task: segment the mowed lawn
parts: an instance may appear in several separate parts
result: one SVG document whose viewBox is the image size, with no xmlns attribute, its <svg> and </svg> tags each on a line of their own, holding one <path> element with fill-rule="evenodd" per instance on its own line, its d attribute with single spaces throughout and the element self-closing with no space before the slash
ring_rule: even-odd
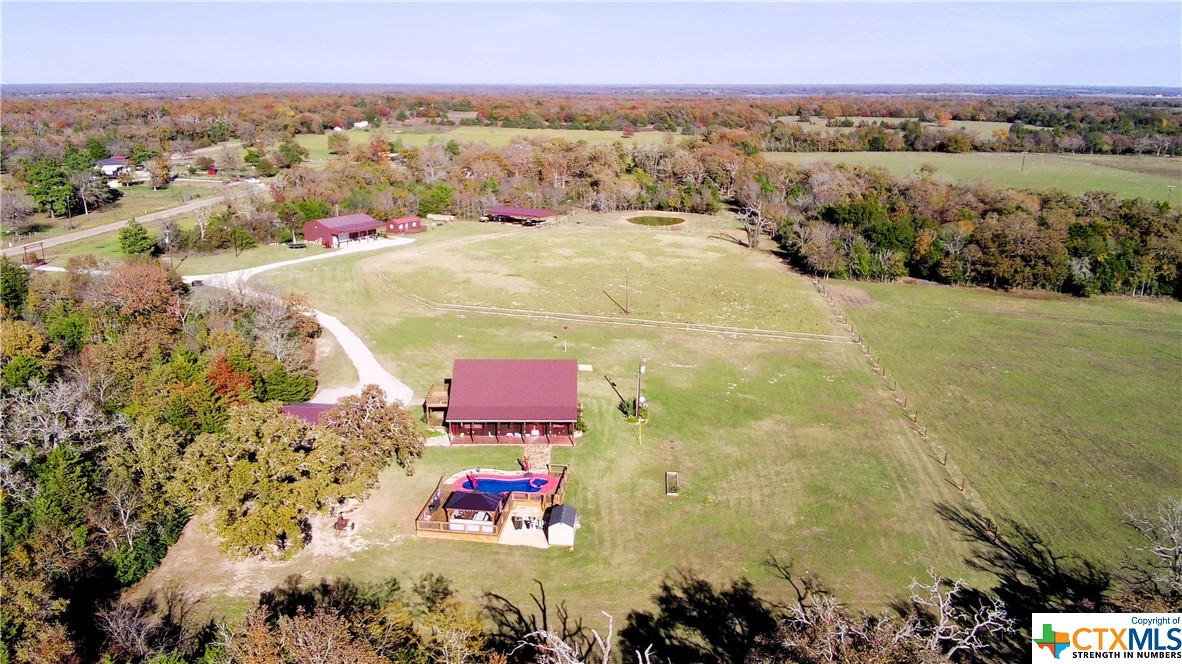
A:
<svg viewBox="0 0 1182 664">
<path fill-rule="evenodd" d="M 1022 153 L 981 153 L 887 152 L 804 153 L 764 152 L 764 159 L 802 165 L 822 161 L 882 168 L 895 175 L 916 174 L 922 165 L 929 164 L 937 168 L 935 178 L 967 184 L 981 179 L 1003 188 L 1057 188 L 1076 195 L 1091 191 L 1108 191 L 1125 198 L 1141 198 L 1179 203 L 1180 191 L 1172 191 L 1166 186 L 1182 184 L 1182 159 L 1163 157 L 1098 155 L 1026 154 L 1024 169 Z"/>
<path fill-rule="evenodd" d="M 930 426 L 934 440 L 944 445 L 996 517 L 1010 517 L 1034 529 L 1062 552 L 1076 552 L 1107 564 L 1118 564 L 1134 541 L 1121 523 L 1124 510 L 1140 511 L 1182 491 L 1182 305 L 1175 301 L 1108 297 L 1083 300 L 1048 295 L 1036 298 L 938 286 L 859 284 L 846 283 L 833 289 L 844 310 Z"/>
<path fill-rule="evenodd" d="M 471 467 L 514 468 L 521 448 L 429 448 L 412 477 L 393 467 L 384 472 L 381 486 L 356 515 L 361 548 L 338 555 L 306 552 L 285 565 L 229 562 L 193 527 L 145 584 L 146 588 L 200 579 L 211 610 L 239 610 L 292 573 L 363 580 L 411 579 L 429 571 L 446 575 L 469 601 L 493 590 L 524 607 L 541 580 L 553 604 L 565 600 L 574 614 L 597 622 L 603 609 L 622 620 L 629 609 L 646 608 L 661 579 L 684 568 L 719 582 L 747 575 L 770 597 L 785 597 L 791 591 L 761 563 L 769 554 L 795 562 L 798 572 L 811 572 L 853 606 L 881 607 L 903 595 L 907 584 L 931 565 L 949 576 L 971 575 L 962 563 L 964 548 L 935 513 L 934 503 L 961 499 L 872 373 L 854 344 L 757 340 L 722 335 L 439 312 L 412 303 L 388 289 L 383 274 L 413 292 L 428 293 L 452 282 L 471 303 L 511 301 L 533 306 L 571 307 L 592 297 L 580 283 L 599 284 L 619 267 L 602 248 L 631 247 L 639 260 L 653 255 L 645 292 L 660 286 L 670 316 L 690 317 L 729 307 L 737 323 L 836 332 L 821 301 L 809 284 L 764 256 L 711 237 L 709 228 L 671 242 L 666 231 L 588 221 L 579 225 L 515 233 L 494 224 L 460 223 L 419 235 L 415 244 L 385 252 L 310 263 L 259 276 L 266 283 L 307 293 L 314 305 L 346 322 L 369 345 L 383 365 L 421 395 L 448 376 L 455 357 L 571 357 L 594 368 L 579 374 L 579 393 L 591 431 L 573 448 L 555 449 L 554 461 L 572 465 L 568 502 L 578 508 L 582 525 L 575 550 L 542 550 L 415 538 L 412 520 L 440 477 Z M 642 434 L 622 419 L 609 378 L 630 393 L 641 357 L 647 358 L 644 392 L 653 410 Z M 665 497 L 663 478 L 668 469 L 680 472 L 685 489 L 678 497 Z M 769 297 L 781 302 L 781 315 L 751 310 Z M 728 286 L 726 292 L 702 288 L 709 283 Z"/>
</svg>

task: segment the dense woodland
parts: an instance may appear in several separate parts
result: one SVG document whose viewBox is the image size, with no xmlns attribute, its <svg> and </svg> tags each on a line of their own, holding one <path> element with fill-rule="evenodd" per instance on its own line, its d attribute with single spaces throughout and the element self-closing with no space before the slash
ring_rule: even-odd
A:
<svg viewBox="0 0 1182 664">
<path fill-rule="evenodd" d="M 111 266 L 75 259 L 64 277 L 28 272 L 0 257 L 3 329 L 0 339 L 0 518 L 0 595 L 0 661 L 69 662 L 71 652 L 93 662 L 111 617 L 105 605 L 156 566 L 192 515 L 206 515 L 210 528 L 230 554 L 286 558 L 301 549 L 309 533 L 309 516 L 342 500 L 364 497 L 382 468 L 394 460 L 411 470 L 422 440 L 413 417 L 375 388 L 340 401 L 320 428 L 278 413 L 281 404 L 308 400 L 316 388 L 309 344 L 320 328 L 299 301 L 255 292 L 189 291 L 174 271 L 153 259 L 138 257 Z"/>
<path fill-rule="evenodd" d="M 131 156 L 140 150 L 181 153 L 233 139 L 251 142 L 260 137 L 316 133 L 364 120 L 375 126 L 457 125 L 614 130 L 628 132 L 652 129 L 698 136 L 712 127 L 745 130 L 754 150 L 1024 150 L 1127 154 L 1182 155 L 1182 107 L 1173 99 L 970 97 L 959 96 L 758 98 L 550 97 L 451 95 L 309 95 L 258 95 L 164 100 L 123 97 L 94 99 L 14 99 L 6 101 L 0 162 L 7 171 L 45 156 L 61 160 L 68 144 L 81 145 L 96 137 L 110 153 Z M 819 118 L 839 127 L 850 117 L 882 119 L 887 126 L 868 127 L 828 142 L 796 136 L 791 123 L 777 122 L 780 118 Z M 901 123 L 909 119 L 942 125 L 952 121 L 988 121 L 1010 123 L 1012 129 L 982 140 L 947 128 Z"/>
</svg>

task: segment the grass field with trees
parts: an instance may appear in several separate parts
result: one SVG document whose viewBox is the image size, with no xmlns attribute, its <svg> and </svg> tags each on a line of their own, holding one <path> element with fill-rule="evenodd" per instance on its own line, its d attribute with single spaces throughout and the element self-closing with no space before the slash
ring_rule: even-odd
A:
<svg viewBox="0 0 1182 664">
<path fill-rule="evenodd" d="M 1177 408 L 1182 381 L 1179 334 L 1182 329 L 1182 306 L 1177 301 L 1105 296 L 1087 301 L 1056 295 L 1003 294 L 977 289 L 898 284 L 846 284 L 832 288 L 840 305 L 931 426 L 931 436 L 948 450 L 995 515 L 1005 515 L 1031 527 L 1051 544 L 1109 564 L 1117 562 L 1129 544 L 1128 532 L 1111 526 L 1130 513 L 1177 493 L 1182 481 L 1178 444 L 1182 437 L 1182 412 Z"/>
<path fill-rule="evenodd" d="M 950 182 L 967 183 L 982 180 L 1004 188 L 1057 188 L 1076 195 L 1091 191 L 1108 191 L 1124 198 L 1139 197 L 1178 205 L 1182 191 L 1169 189 L 1166 185 L 1178 185 L 1182 180 L 1182 160 L 1141 156 L 996 153 L 879 152 L 805 153 L 774 152 L 762 154 L 769 161 L 801 165 L 824 161 L 886 169 L 894 176 L 916 175 L 925 164 L 935 167 L 934 177 Z"/>
<path fill-rule="evenodd" d="M 514 468 L 517 448 L 429 448 L 412 477 L 388 468 L 379 489 L 356 515 L 364 548 L 334 557 L 302 557 L 280 566 L 228 562 L 202 537 L 189 532 L 146 586 L 158 588 L 205 568 L 213 607 L 246 608 L 255 593 L 299 572 L 375 581 L 429 568 L 445 575 L 471 600 L 490 590 L 524 603 L 540 578 L 553 602 L 566 600 L 575 616 L 643 606 L 653 585 L 681 565 L 714 580 L 747 576 L 772 598 L 792 592 L 761 561 L 771 553 L 817 575 L 841 600 L 871 608 L 889 601 L 931 564 L 942 574 L 983 580 L 964 566 L 965 546 L 936 511 L 936 503 L 971 506 L 1039 528 L 1056 552 L 1078 552 L 1106 566 L 1120 563 L 1133 539 L 1119 525 L 1122 509 L 1143 510 L 1180 483 L 1169 453 L 1182 431 L 1173 409 L 1179 362 L 1169 347 L 1182 320 L 1177 303 L 1110 298 L 1091 300 L 1030 299 L 970 289 L 858 284 L 837 299 L 921 409 L 932 439 L 919 438 L 855 344 L 784 341 L 433 311 L 391 291 L 383 277 L 424 298 L 458 303 L 613 315 L 607 292 L 622 292 L 624 268 L 629 268 L 635 317 L 724 323 L 808 333 L 836 333 L 839 329 L 808 281 L 790 273 L 773 257 L 715 238 L 734 222 L 691 215 L 684 232 L 642 228 L 614 215 L 579 214 L 577 225 L 515 232 L 487 224 L 455 223 L 399 250 L 298 266 L 264 276 L 270 286 L 309 292 L 312 304 L 341 319 L 366 340 L 384 366 L 419 392 L 447 377 L 455 357 L 563 357 L 563 350 L 596 370 L 579 375 L 590 431 L 575 448 L 555 450 L 555 461 L 574 468 L 568 501 L 578 507 L 583 525 L 576 551 L 539 551 L 415 539 L 411 519 L 440 476 L 470 467 Z M 616 397 L 602 375 L 628 386 L 642 356 L 648 361 L 644 389 L 653 410 L 642 436 L 618 414 Z M 933 440 L 950 450 L 951 465 L 969 477 L 966 501 L 931 454 Z M 686 488 L 676 499 L 662 495 L 665 470 L 679 470 Z M 1109 367 L 1107 381 L 1094 379 L 1094 366 Z M 492 566 L 502 571 L 494 583 L 482 571 Z M 479 280 L 467 268 L 478 262 L 484 267 Z"/>
<path fill-rule="evenodd" d="M 620 142 L 626 145 L 657 145 L 669 140 L 679 140 L 684 137 L 673 133 L 652 131 L 637 132 L 629 137 L 618 131 L 484 127 L 415 127 L 399 128 L 355 129 L 341 132 L 348 140 L 351 146 L 367 145 L 377 138 L 406 147 L 421 147 L 436 143 L 443 144 L 453 140 L 459 143 L 481 143 L 496 147 L 508 145 L 518 138 L 536 138 L 559 139 L 570 141 L 586 141 L 594 144 Z M 330 157 L 328 139 L 333 133 L 301 134 L 296 137 L 296 142 L 309 150 L 309 158 L 313 160 L 324 160 Z"/>
<path fill-rule="evenodd" d="M 400 576 L 428 568 L 443 574 L 471 599 L 487 589 L 524 603 L 540 578 L 555 601 L 566 600 L 577 616 L 642 606 L 660 579 L 682 565 L 718 581 L 748 575 L 778 597 L 788 591 L 761 562 L 770 554 L 796 560 L 803 569 L 814 570 L 846 600 L 862 607 L 887 603 L 929 565 L 964 575 L 961 547 L 934 510 L 935 501 L 958 501 L 959 492 L 941 478 L 942 468 L 922 454 L 923 442 L 907 425 L 853 344 L 797 340 L 770 341 L 669 330 L 587 325 L 436 313 L 391 292 L 382 275 L 406 286 L 454 284 L 460 297 L 527 308 L 565 308 L 605 298 L 599 288 L 619 289 L 627 254 L 614 261 L 579 239 L 594 231 L 605 242 L 635 250 L 636 315 L 692 318 L 719 304 L 720 293 L 694 293 L 702 283 L 725 282 L 734 324 L 776 324 L 785 331 L 836 333 L 808 280 L 789 275 L 774 258 L 701 235 L 686 237 L 638 228 L 619 220 L 623 227 L 571 227 L 515 234 L 498 227 L 467 222 L 436 231 L 401 250 L 292 267 L 264 278 L 277 289 L 299 283 L 314 305 L 339 318 L 365 339 L 385 366 L 420 393 L 448 376 L 455 357 L 562 357 L 564 340 L 572 357 L 595 368 L 579 378 L 590 431 L 575 448 L 555 450 L 555 461 L 574 468 L 567 500 L 578 507 L 583 525 L 575 551 L 542 551 L 413 538 L 412 518 L 440 477 L 472 466 L 513 468 L 520 448 L 428 448 L 413 477 L 387 471 L 380 489 L 358 513 L 359 535 L 369 546 L 337 559 L 301 557 L 281 567 L 234 566 L 201 538 L 183 540 L 170 560 L 148 581 L 154 587 L 180 580 L 198 563 L 218 604 L 239 602 L 298 571 L 371 580 Z M 653 410 L 643 435 L 624 421 L 604 374 L 627 386 L 641 357 L 648 358 L 644 389 Z M 482 283 L 468 283 L 438 268 L 478 259 L 497 269 Z M 664 471 L 679 470 L 686 487 L 676 499 L 664 496 Z M 754 315 L 769 300 L 777 302 L 779 314 Z M 489 566 L 503 571 L 495 581 L 486 577 Z M 570 282 L 547 281 L 561 271 Z M 426 298 L 438 293 L 415 287 Z"/>
</svg>

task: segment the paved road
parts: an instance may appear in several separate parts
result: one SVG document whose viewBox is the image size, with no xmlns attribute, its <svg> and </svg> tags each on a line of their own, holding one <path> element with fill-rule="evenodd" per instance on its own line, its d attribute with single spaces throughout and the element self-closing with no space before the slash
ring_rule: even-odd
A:
<svg viewBox="0 0 1182 664">
<path fill-rule="evenodd" d="M 3 249 L 3 255 L 21 255 L 24 247 L 41 242 L 46 249 L 51 247 L 99 235 L 120 229 L 128 223 L 130 219 L 123 220 L 36 241 L 19 246 Z M 193 211 L 214 205 L 224 200 L 225 196 L 218 196 L 211 198 L 205 198 L 164 210 L 135 217 L 139 222 L 150 222 Z"/>
</svg>

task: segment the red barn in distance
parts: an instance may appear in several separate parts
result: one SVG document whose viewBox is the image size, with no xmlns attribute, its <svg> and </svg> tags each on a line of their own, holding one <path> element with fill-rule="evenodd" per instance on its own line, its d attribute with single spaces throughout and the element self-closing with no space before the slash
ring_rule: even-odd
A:
<svg viewBox="0 0 1182 664">
<path fill-rule="evenodd" d="M 406 217 L 383 222 L 363 213 L 353 214 L 310 221 L 303 225 L 303 234 L 306 242 L 320 242 L 327 248 L 339 247 L 348 242 L 376 238 L 381 234 L 403 234 L 423 231 L 422 221 L 417 217 Z"/>
</svg>

